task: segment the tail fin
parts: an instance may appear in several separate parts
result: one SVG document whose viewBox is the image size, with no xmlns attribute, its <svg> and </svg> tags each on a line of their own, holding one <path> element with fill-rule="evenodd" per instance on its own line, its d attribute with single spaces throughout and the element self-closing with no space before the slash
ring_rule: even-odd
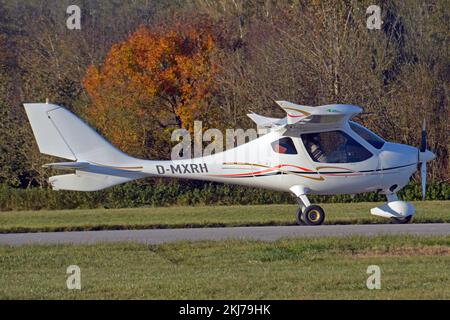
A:
<svg viewBox="0 0 450 320">
<path fill-rule="evenodd" d="M 94 162 L 106 165 L 113 165 L 126 163 L 133 159 L 114 147 L 84 122 L 66 109 L 57 105 L 40 103 L 32 103 L 30 104 L 24 104 L 25 109 L 34 133 L 40 152 L 46 154 L 67 159 L 78 161 L 87 161 Z"/>
<path fill-rule="evenodd" d="M 38 103 L 24 104 L 24 106 L 41 153 L 76 161 L 44 165 L 51 168 L 75 170 L 75 174 L 62 175 L 50 177 L 49 181 L 54 190 L 94 191 L 104 189 L 119 184 L 145 177 L 139 170 L 143 167 L 129 166 L 137 164 L 138 160 L 127 155 L 114 147 L 84 122 L 66 109 L 57 105 Z"/>
</svg>

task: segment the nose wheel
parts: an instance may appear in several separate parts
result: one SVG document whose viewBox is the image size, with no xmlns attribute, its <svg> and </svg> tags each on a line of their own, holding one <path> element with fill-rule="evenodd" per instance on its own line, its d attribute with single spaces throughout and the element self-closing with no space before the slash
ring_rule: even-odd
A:
<svg viewBox="0 0 450 320">
<path fill-rule="evenodd" d="M 325 213 L 323 209 L 319 206 L 317 205 L 309 205 L 302 210 L 302 208 L 299 208 L 296 215 L 297 219 L 297 224 L 302 225 L 316 226 L 319 225 L 323 224 L 325 217 Z"/>
<path fill-rule="evenodd" d="M 406 224 L 410 222 L 413 216 L 412 215 L 402 218 L 398 218 L 394 217 L 390 219 L 390 222 L 393 224 Z"/>
</svg>

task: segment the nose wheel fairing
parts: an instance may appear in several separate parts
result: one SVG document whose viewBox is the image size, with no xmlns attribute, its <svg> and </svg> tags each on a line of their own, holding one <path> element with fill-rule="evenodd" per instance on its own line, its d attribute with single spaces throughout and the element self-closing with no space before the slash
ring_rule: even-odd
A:
<svg viewBox="0 0 450 320">
<path fill-rule="evenodd" d="M 377 207 L 370 210 L 371 214 L 374 215 L 386 218 L 395 218 L 402 219 L 414 215 L 416 209 L 410 203 L 403 201 L 397 200 L 395 201 L 391 201 L 387 203 Z"/>
</svg>

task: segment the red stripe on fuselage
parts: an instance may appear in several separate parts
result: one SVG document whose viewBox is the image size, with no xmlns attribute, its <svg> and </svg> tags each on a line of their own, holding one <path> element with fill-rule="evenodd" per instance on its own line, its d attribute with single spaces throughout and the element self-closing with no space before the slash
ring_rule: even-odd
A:
<svg viewBox="0 0 450 320">
<path fill-rule="evenodd" d="M 274 167 L 263 170 L 248 173 L 230 174 L 212 174 L 208 176 L 228 177 L 229 177 L 250 176 L 260 174 L 271 172 L 275 170 L 280 169 L 283 167 L 291 167 L 303 170 L 305 172 L 312 172 L 313 170 L 294 165 L 285 164 L 281 164 Z M 302 173 L 300 172 L 295 172 L 298 173 Z"/>
</svg>

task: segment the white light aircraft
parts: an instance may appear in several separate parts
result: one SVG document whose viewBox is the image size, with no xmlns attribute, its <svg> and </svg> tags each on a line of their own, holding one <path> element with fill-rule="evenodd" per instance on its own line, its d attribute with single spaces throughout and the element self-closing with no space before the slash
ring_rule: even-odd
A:
<svg viewBox="0 0 450 320">
<path fill-rule="evenodd" d="M 198 158 L 168 161 L 140 160 L 127 155 L 110 144 L 84 122 L 63 107 L 46 103 L 32 103 L 24 105 L 41 153 L 70 160 L 66 162 L 46 164 L 48 168 L 74 171 L 74 173 L 50 177 L 49 182 L 54 190 L 94 191 L 146 177 L 165 177 L 195 179 L 264 188 L 293 193 L 300 204 L 296 214 L 298 224 L 321 225 L 326 215 L 321 207 L 310 203 L 307 195 L 354 194 L 368 192 L 379 192 L 386 195 L 387 203 L 371 210 L 371 214 L 389 218 L 394 223 L 408 223 L 416 210 L 411 204 L 398 199 L 397 192 L 407 185 L 420 164 L 423 197 L 425 197 L 426 179 L 426 163 L 434 159 L 435 155 L 427 149 L 425 125 L 422 130 L 422 142 L 419 148 L 401 144 L 388 142 L 350 119 L 363 111 L 359 106 L 339 104 L 312 107 L 299 105 L 285 101 L 276 102 L 288 115 L 282 119 L 264 117 L 253 113 L 248 115 L 258 126 L 268 128 L 268 133 L 256 139 L 226 151 Z"/>
</svg>

